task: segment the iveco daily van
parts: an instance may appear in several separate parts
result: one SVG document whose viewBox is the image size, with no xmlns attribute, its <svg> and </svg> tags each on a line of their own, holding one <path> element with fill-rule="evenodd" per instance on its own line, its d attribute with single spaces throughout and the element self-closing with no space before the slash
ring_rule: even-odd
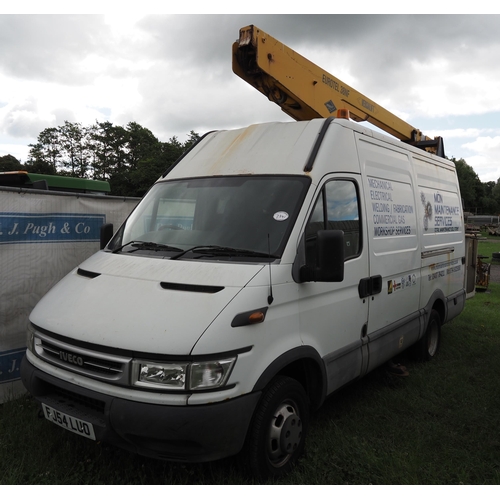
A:
<svg viewBox="0 0 500 500">
<path fill-rule="evenodd" d="M 238 130 L 211 132 L 156 182 L 107 245 L 54 286 L 31 312 L 27 352 L 22 364 L 22 380 L 51 422 L 89 439 L 108 442 L 147 456 L 179 461 L 208 461 L 245 451 L 255 473 L 265 476 L 288 470 L 304 447 L 310 411 L 318 408 L 329 394 L 381 365 L 411 346 L 424 358 L 432 358 L 438 347 L 441 325 L 458 315 L 465 305 L 464 276 L 465 248 L 461 200 L 454 163 L 343 119 L 317 119 L 302 122 L 261 124 Z"/>
</svg>

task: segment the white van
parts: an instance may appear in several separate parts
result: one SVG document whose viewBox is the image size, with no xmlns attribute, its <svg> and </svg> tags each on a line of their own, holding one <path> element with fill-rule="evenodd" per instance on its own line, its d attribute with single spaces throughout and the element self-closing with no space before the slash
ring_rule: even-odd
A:
<svg viewBox="0 0 500 500">
<path fill-rule="evenodd" d="M 306 122 L 260 124 L 239 130 L 214 132 L 207 135 L 154 185 L 105 248 L 87 260 L 56 285 L 33 309 L 21 379 L 41 405 L 46 418 L 70 431 L 98 441 L 106 441 L 149 457 L 180 461 L 208 461 L 245 451 L 255 474 L 266 476 L 287 471 L 304 448 L 310 410 L 318 409 L 328 395 L 413 346 L 422 358 L 432 358 L 437 351 L 441 325 L 461 313 L 465 302 L 464 278 L 465 250 L 461 197 L 453 163 L 343 119 L 317 119 Z"/>
</svg>

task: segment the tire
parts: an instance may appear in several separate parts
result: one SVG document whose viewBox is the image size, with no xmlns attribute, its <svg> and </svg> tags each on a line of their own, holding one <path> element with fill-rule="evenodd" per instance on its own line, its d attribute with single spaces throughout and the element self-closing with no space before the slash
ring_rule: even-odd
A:
<svg viewBox="0 0 500 500">
<path fill-rule="evenodd" d="M 439 315 L 436 310 L 432 310 L 429 319 L 425 334 L 415 345 L 415 357 L 421 361 L 429 361 L 435 357 L 439 349 L 441 336 L 441 320 Z"/>
<path fill-rule="evenodd" d="M 309 401 L 302 385 L 294 379 L 289 377 L 279 376 L 270 383 L 263 394 L 255 412 L 250 429 L 247 442 L 246 459 L 253 475 L 260 479 L 266 479 L 273 476 L 279 476 L 287 473 L 293 466 L 302 453 L 304 449 L 309 416 Z"/>
</svg>

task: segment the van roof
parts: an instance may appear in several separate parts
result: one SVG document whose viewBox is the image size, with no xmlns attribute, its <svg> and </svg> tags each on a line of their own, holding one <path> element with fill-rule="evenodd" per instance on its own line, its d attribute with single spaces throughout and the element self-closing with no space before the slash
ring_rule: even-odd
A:
<svg viewBox="0 0 500 500">
<path fill-rule="evenodd" d="M 314 119 L 309 121 L 291 122 L 276 122 L 256 124 L 240 129 L 213 132 L 205 136 L 168 174 L 168 179 L 192 177 L 226 175 L 279 174 L 308 175 L 304 168 L 326 119 Z M 392 137 L 345 119 L 331 119 L 327 135 L 331 134 L 333 126 L 341 141 L 352 135 L 352 130 L 407 150 L 414 155 L 420 155 L 449 167 L 451 162 L 404 143 Z"/>
</svg>

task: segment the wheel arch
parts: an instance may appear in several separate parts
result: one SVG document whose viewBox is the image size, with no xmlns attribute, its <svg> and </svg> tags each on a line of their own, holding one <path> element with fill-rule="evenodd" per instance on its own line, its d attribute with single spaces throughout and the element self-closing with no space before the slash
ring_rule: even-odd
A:
<svg viewBox="0 0 500 500">
<path fill-rule="evenodd" d="M 327 384 L 326 370 L 323 362 L 320 356 L 315 349 L 309 346 L 300 346 L 284 353 L 271 363 L 262 374 L 257 381 L 253 389 L 255 391 L 262 391 L 276 376 L 281 375 L 287 376 L 296 380 L 303 386 L 310 400 L 312 410 L 319 408 L 325 399 Z"/>
<path fill-rule="evenodd" d="M 440 318 L 441 324 L 444 324 L 447 315 L 446 312 L 446 299 L 444 293 L 440 290 L 435 290 L 427 303 L 424 308 L 425 314 L 425 322 L 424 326 L 423 331 L 425 331 L 431 315 L 431 311 L 434 310 L 438 313 Z"/>
<path fill-rule="evenodd" d="M 430 318 L 430 313 L 433 309 L 434 310 L 439 314 L 441 324 L 444 324 L 446 316 L 446 308 L 444 300 L 440 298 L 437 298 L 432 305 L 432 306 L 429 311 L 429 316 Z"/>
</svg>

